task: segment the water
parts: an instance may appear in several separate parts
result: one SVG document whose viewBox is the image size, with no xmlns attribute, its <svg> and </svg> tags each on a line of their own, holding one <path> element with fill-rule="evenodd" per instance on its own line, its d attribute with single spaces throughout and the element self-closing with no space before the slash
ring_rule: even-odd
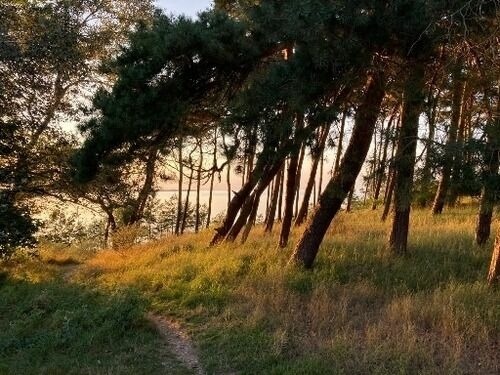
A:
<svg viewBox="0 0 500 375">
<path fill-rule="evenodd" d="M 212 207 L 212 217 L 216 217 L 218 215 L 226 212 L 228 201 L 228 194 L 227 190 L 213 190 Z M 179 195 L 178 194 L 177 190 L 163 190 L 156 193 L 157 199 L 168 201 L 171 197 Z M 258 216 L 265 216 L 267 195 L 267 189 L 261 196 L 259 205 Z M 206 204 L 208 207 L 209 199 L 209 190 L 200 190 L 200 205 Z M 191 190 L 190 199 L 191 204 L 195 204 L 196 200 L 196 191 Z M 304 191 L 300 189 L 299 196 L 299 204 L 301 204 Z M 183 190 L 182 196 L 184 200 L 186 198 L 187 190 Z M 231 193 L 231 197 L 233 197 L 235 193 Z"/>
</svg>

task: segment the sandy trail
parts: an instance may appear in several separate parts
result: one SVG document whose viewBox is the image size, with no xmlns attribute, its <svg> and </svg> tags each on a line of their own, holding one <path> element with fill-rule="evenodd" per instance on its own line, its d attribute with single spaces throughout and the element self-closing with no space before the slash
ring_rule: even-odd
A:
<svg viewBox="0 0 500 375">
<path fill-rule="evenodd" d="M 147 316 L 147 320 L 151 322 L 160 334 L 168 346 L 171 352 L 188 368 L 198 375 L 204 375 L 205 373 L 201 365 L 198 354 L 190 338 L 181 328 L 179 324 L 171 320 L 166 317 L 150 313 Z"/>
</svg>

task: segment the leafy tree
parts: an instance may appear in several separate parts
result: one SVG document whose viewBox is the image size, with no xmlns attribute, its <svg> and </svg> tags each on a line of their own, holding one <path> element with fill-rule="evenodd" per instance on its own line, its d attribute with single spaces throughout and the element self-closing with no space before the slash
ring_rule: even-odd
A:
<svg viewBox="0 0 500 375">
<path fill-rule="evenodd" d="M 151 11 L 151 1 L 127 1 L 86 0 L 24 1 L 4 0 L 0 5 L 0 192 L 12 207 L 18 206 L 20 201 L 46 195 L 60 195 L 62 188 L 68 183 L 61 183 L 65 176 L 65 160 L 71 149 L 75 147 L 76 140 L 63 125 L 79 118 L 79 109 L 85 94 L 106 81 L 98 70 L 99 62 L 115 53 L 135 23 L 148 18 Z M 12 226 L 0 227 L 5 234 L 12 230 Z M 24 211 L 22 218 L 27 220 L 28 216 Z"/>
</svg>

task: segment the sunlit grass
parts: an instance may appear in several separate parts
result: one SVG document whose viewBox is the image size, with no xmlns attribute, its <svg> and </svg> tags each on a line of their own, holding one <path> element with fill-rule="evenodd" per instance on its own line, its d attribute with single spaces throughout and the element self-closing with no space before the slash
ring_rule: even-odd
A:
<svg viewBox="0 0 500 375">
<path fill-rule="evenodd" d="M 387 251 L 386 244 L 390 223 L 382 223 L 379 218 L 380 213 L 364 210 L 342 215 L 335 220 L 322 247 L 313 272 L 288 266 L 288 259 L 302 230 L 296 230 L 286 250 L 276 248 L 277 231 L 272 235 L 264 234 L 262 228 L 255 228 L 244 246 L 237 243 L 207 248 L 212 231 L 176 237 L 172 236 L 154 243 L 99 252 L 85 261 L 71 277 L 72 283 L 80 288 L 93 288 L 103 294 L 130 293 L 140 296 L 146 308 L 178 319 L 191 331 L 201 349 L 202 361 L 209 373 L 320 374 L 330 373 L 361 374 L 463 373 L 486 374 L 498 373 L 498 343 L 500 339 L 500 294 L 498 289 L 487 288 L 485 280 L 492 246 L 481 248 L 474 246 L 475 207 L 463 207 L 434 218 L 428 211 L 415 211 L 413 215 L 409 253 L 403 257 L 395 257 Z M 60 258 L 45 254 L 44 264 Z M 53 266 L 37 265 L 43 270 Z"/>
<path fill-rule="evenodd" d="M 107 287 L 131 287 L 148 296 L 154 309 L 177 316 L 193 328 L 201 344 L 209 368 L 216 372 L 232 366 L 245 372 L 303 373 L 305 367 L 312 373 L 322 373 L 324 366 L 344 373 L 491 373 L 498 368 L 495 350 L 500 334 L 500 296 L 498 291 L 487 288 L 484 281 L 490 254 L 489 249 L 476 248 L 473 242 L 474 208 L 468 207 L 433 217 L 426 211 L 416 211 L 413 217 L 409 254 L 401 259 L 387 253 L 386 240 L 390 223 L 381 223 L 378 212 L 365 211 L 342 215 L 333 223 L 314 270 L 309 272 L 287 267 L 287 261 L 299 233 L 295 233 L 288 250 L 276 249 L 277 235 L 264 235 L 260 227 L 254 231 L 245 245 L 227 244 L 211 249 L 207 247 L 212 232 L 178 238 L 170 237 L 157 243 L 133 247 L 120 253 L 109 251 L 101 253 L 88 262 L 82 277 L 90 275 Z"/>
</svg>

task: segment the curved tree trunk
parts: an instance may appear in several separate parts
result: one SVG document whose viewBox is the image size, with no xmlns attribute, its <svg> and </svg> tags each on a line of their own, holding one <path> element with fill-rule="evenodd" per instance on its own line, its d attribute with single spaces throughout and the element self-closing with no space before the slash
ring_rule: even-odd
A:
<svg viewBox="0 0 500 375">
<path fill-rule="evenodd" d="M 253 208 L 258 209 L 259 202 L 262 194 L 272 181 L 276 174 L 280 169 L 283 162 L 279 161 L 272 166 L 265 169 L 264 173 L 257 186 L 252 194 L 245 202 L 241 210 L 240 214 L 238 218 L 230 230 L 226 238 L 226 242 L 234 242 L 239 234 L 241 230 L 247 223 L 252 224 L 248 219 L 252 213 Z"/>
<path fill-rule="evenodd" d="M 147 158 L 145 172 L 145 179 L 142 187 L 137 198 L 134 203 L 132 212 L 129 221 L 125 224 L 130 225 L 135 224 L 140 221 L 143 217 L 147 201 L 151 194 L 153 190 L 153 186 L 154 180 L 156 163 L 158 156 L 158 146 L 153 146 L 149 151 Z"/>
<path fill-rule="evenodd" d="M 229 203 L 225 219 L 221 226 L 215 229 L 215 234 L 210 244 L 212 246 L 217 244 L 224 240 L 231 228 L 240 210 L 258 182 L 265 167 L 264 159 L 260 156 L 257 161 L 256 166 L 252 172 L 251 176 L 243 187 L 233 197 Z"/>
<path fill-rule="evenodd" d="M 369 79 L 363 100 L 357 110 L 354 128 L 348 148 L 338 170 L 330 180 L 320 198 L 319 203 L 309 223 L 292 256 L 291 261 L 307 268 L 311 268 L 318 252 L 321 243 L 331 222 L 340 209 L 342 204 L 349 192 L 353 187 L 364 162 L 370 146 L 381 105 L 384 96 L 383 79 L 379 74 Z"/>
<path fill-rule="evenodd" d="M 394 253 L 401 254 L 406 252 L 408 236 L 412 195 L 412 191 L 418 136 L 419 119 L 421 114 L 424 102 L 423 90 L 425 85 L 425 72 L 423 64 L 418 62 L 413 66 L 405 86 L 403 112 L 397 152 L 395 160 L 394 214 L 392 229 L 389 242 L 389 246 Z"/>
</svg>

